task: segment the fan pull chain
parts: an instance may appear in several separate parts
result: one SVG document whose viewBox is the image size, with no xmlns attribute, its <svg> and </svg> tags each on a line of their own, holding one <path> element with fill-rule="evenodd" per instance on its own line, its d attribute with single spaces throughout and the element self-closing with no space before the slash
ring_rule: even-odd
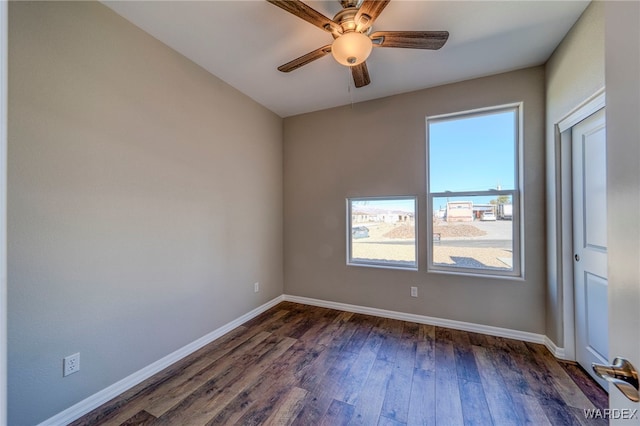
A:
<svg viewBox="0 0 640 426">
<path fill-rule="evenodd" d="M 350 67 L 346 67 L 347 73 L 347 77 L 348 85 L 347 87 L 351 106 L 352 110 L 354 106 L 354 102 L 352 88 L 352 76 L 351 69 Z"/>
</svg>

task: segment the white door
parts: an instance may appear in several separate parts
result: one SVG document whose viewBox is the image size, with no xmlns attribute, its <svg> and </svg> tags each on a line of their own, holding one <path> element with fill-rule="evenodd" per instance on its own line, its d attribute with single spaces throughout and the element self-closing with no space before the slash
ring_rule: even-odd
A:
<svg viewBox="0 0 640 426">
<path fill-rule="evenodd" d="M 623 357 L 629 360 L 637 370 L 640 366 L 640 126 L 640 50 L 638 44 L 640 37 L 640 1 L 628 2 L 604 2 L 605 28 L 605 58 L 607 101 L 607 172 L 608 196 L 609 275 L 610 283 L 608 296 L 610 305 L 609 326 L 610 358 Z M 640 426 L 640 412 L 640 403 L 630 401 L 614 386 L 610 386 L 610 408 L 622 409 L 635 415 L 611 420 L 611 425 Z"/>
<path fill-rule="evenodd" d="M 608 390 L 608 385 L 604 380 L 596 376 L 591 367 L 591 363 L 609 364 L 607 253 L 607 202 L 606 169 L 606 136 L 605 113 L 602 109 L 574 126 L 572 130 L 573 181 L 574 257 L 574 280 L 576 339 L 576 357 L 579 364 Z"/>
</svg>

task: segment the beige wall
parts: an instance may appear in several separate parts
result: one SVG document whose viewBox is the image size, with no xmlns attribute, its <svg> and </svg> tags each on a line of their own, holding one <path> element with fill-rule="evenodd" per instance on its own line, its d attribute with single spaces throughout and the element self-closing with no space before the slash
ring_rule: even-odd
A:
<svg viewBox="0 0 640 426">
<path fill-rule="evenodd" d="M 604 86 L 604 2 L 593 2 L 588 7 L 546 64 L 546 159 L 547 187 L 546 191 L 547 207 L 548 267 L 548 285 L 545 309 L 546 310 L 547 336 L 559 346 L 563 346 L 564 337 L 561 274 L 558 258 L 560 237 L 557 222 L 560 218 L 558 213 L 560 204 L 559 170 L 560 152 L 555 139 L 555 125 L 574 109 Z"/>
<path fill-rule="evenodd" d="M 334 109 L 286 118 L 284 123 L 285 251 L 285 290 L 287 294 L 469 322 L 545 334 L 545 226 L 544 171 L 544 67 L 537 67 L 519 71 L 463 82 Z M 425 117 L 515 102 L 524 101 L 524 197 L 525 261 L 526 280 L 522 281 L 426 273 L 426 248 Z M 419 272 L 349 266 L 345 264 L 346 238 L 345 197 L 410 195 L 419 196 Z M 419 286 L 419 298 L 410 298 L 410 286 Z"/>
<path fill-rule="evenodd" d="M 38 423 L 282 294 L 282 120 L 98 3 L 12 2 L 9 7 L 8 250 L 9 334 L 9 425 L 24 425 Z M 62 357 L 80 351 L 81 372 L 62 378 Z M 261 293 L 252 292 L 255 281 L 261 282 Z"/>
</svg>

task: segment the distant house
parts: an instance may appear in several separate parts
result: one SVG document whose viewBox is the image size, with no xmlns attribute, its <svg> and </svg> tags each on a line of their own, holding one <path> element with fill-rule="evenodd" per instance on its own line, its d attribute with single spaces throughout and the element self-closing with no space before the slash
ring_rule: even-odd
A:
<svg viewBox="0 0 640 426">
<path fill-rule="evenodd" d="M 352 214 L 352 223 L 360 223 L 371 222 L 373 221 L 372 216 L 374 216 L 366 212 L 360 211 L 353 211 Z"/>
<path fill-rule="evenodd" d="M 476 204 L 474 205 L 473 206 L 473 212 L 474 218 L 478 219 L 481 218 L 482 214 L 485 212 L 490 212 L 494 214 L 496 214 L 496 206 L 493 204 Z"/>
<path fill-rule="evenodd" d="M 473 202 L 469 201 L 456 201 L 454 202 L 447 202 L 447 206 L 446 219 L 447 222 L 469 222 L 473 221 L 474 215 L 473 206 Z"/>
<path fill-rule="evenodd" d="M 352 211 L 352 223 L 369 223 L 373 222 L 394 223 L 402 222 L 403 223 L 408 222 L 410 223 L 415 221 L 415 214 L 409 212 L 395 211 L 380 211 L 379 209 L 375 209 L 375 211 Z"/>
</svg>

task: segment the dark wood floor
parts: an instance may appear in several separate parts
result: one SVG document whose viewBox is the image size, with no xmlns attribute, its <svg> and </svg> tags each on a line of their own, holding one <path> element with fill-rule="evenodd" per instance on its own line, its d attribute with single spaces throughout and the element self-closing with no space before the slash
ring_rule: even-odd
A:
<svg viewBox="0 0 640 426">
<path fill-rule="evenodd" d="M 578 365 L 559 362 L 542 345 L 431 326 L 284 302 L 273 308 L 78 420 L 72 425 L 211 425 L 215 424 L 380 425 L 496 425 L 547 424 L 558 425 L 607 424 L 585 419 L 584 409 L 607 408 L 607 395 Z"/>
</svg>

